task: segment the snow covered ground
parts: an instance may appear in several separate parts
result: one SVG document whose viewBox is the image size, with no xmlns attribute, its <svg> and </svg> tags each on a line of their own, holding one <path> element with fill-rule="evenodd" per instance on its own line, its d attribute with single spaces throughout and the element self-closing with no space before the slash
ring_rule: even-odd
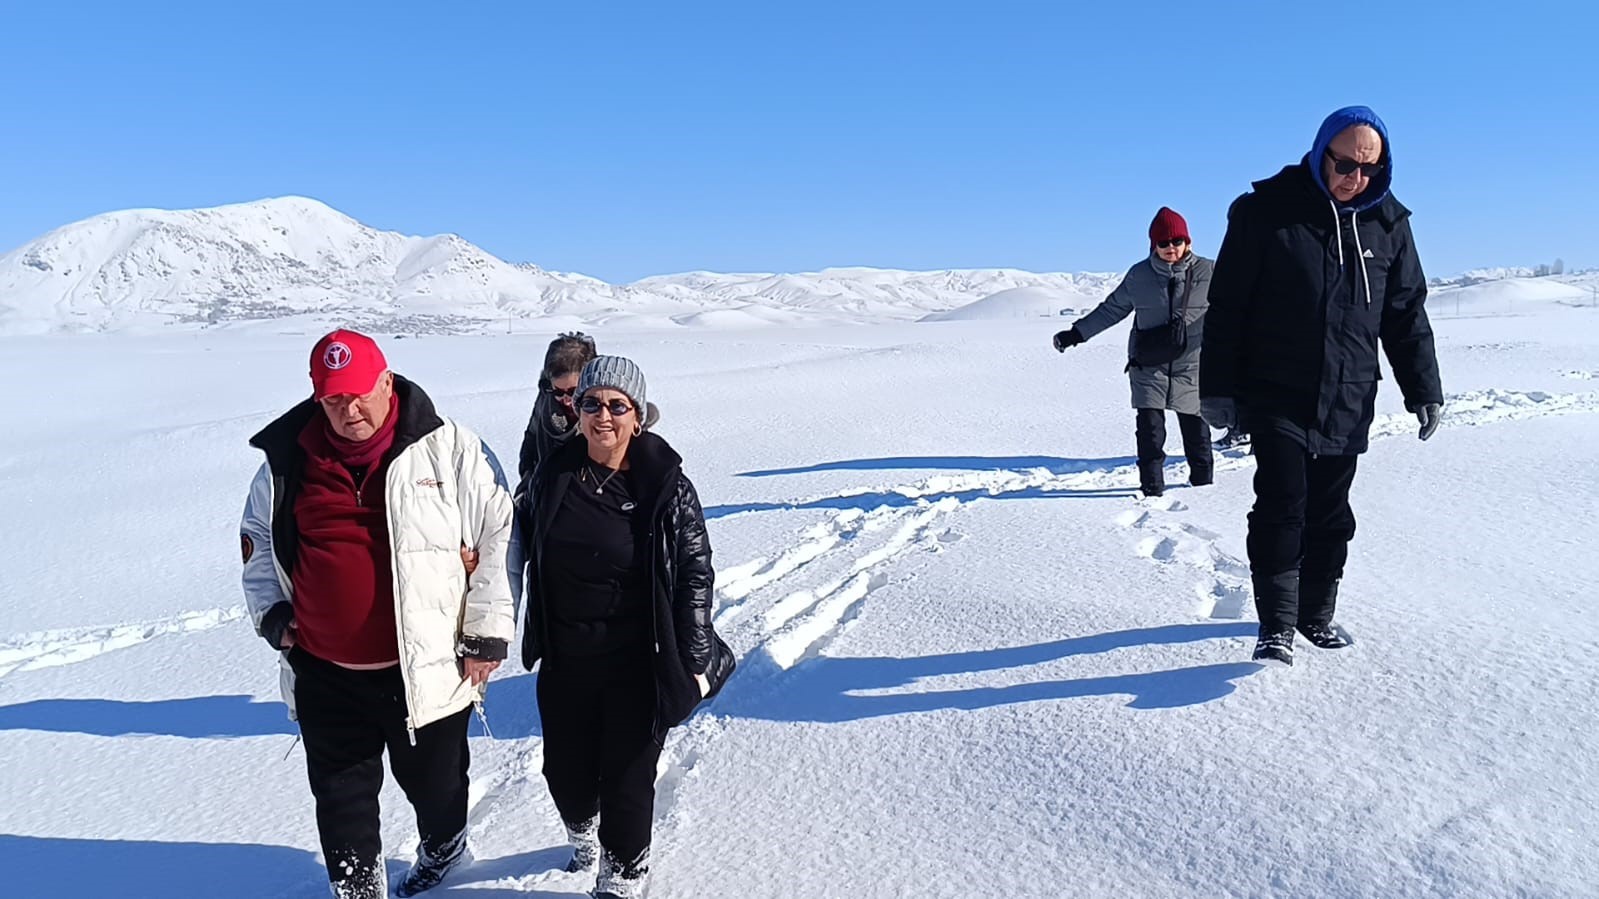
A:
<svg viewBox="0 0 1599 899">
<path fill-rule="evenodd" d="M 1448 411 L 1437 437 L 1421 444 L 1390 380 L 1383 385 L 1380 425 L 1353 492 L 1359 521 L 1339 616 L 1359 642 L 1341 653 L 1302 648 L 1295 668 L 1265 670 L 1247 660 L 1254 626 L 1242 543 L 1252 460 L 1226 457 L 1214 487 L 1137 500 L 1120 331 L 1060 356 L 1048 346 L 1057 321 L 1009 318 L 1037 298 L 1022 294 L 986 320 L 779 329 L 600 330 L 600 348 L 636 357 L 707 508 L 719 574 L 716 623 L 743 659 L 725 693 L 669 740 L 659 779 L 655 897 L 1150 896 L 1592 896 L 1599 881 L 1599 766 L 1592 737 L 1599 690 L 1594 511 L 1599 493 L 1599 310 L 1528 299 L 1509 316 L 1436 306 Z M 0 510 L 0 863 L 6 896 L 312 896 L 326 894 L 301 754 L 277 697 L 275 661 L 244 618 L 237 583 L 237 517 L 258 458 L 245 438 L 305 393 L 306 337 L 266 327 L 149 335 L 26 336 L 0 339 Z M 472 833 L 479 861 L 441 889 L 476 897 L 581 895 L 591 884 L 556 869 L 565 859 L 559 823 L 544 786 L 532 676 L 508 665 L 490 684 L 491 737 L 474 736 Z M 513 460 L 547 333 L 383 339 L 394 367 Z M 397 871 L 414 852 L 407 806 L 392 783 L 385 788 L 385 846 Z"/>
</svg>

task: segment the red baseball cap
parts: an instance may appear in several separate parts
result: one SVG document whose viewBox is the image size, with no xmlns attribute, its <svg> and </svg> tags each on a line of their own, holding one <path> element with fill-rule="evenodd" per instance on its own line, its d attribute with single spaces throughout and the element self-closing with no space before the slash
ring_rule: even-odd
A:
<svg viewBox="0 0 1599 899">
<path fill-rule="evenodd" d="M 389 369 L 386 359 L 374 340 L 366 335 L 350 330 L 338 329 L 322 337 L 313 348 L 310 359 L 310 374 L 316 399 L 343 394 L 365 395 L 372 390 L 383 373 Z"/>
</svg>

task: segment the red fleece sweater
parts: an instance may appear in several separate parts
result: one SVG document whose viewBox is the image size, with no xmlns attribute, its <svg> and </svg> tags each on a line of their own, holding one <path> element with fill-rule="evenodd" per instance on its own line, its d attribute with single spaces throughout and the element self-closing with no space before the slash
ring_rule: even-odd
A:
<svg viewBox="0 0 1599 899">
<path fill-rule="evenodd" d="M 310 654 L 337 663 L 362 666 L 399 660 L 390 543 L 386 517 L 384 479 L 386 467 L 379 463 L 366 472 L 359 488 L 351 470 L 339 461 L 325 434 L 320 415 L 299 436 L 306 453 L 302 485 L 293 505 L 299 536 L 299 549 L 292 577 L 298 643 Z"/>
</svg>

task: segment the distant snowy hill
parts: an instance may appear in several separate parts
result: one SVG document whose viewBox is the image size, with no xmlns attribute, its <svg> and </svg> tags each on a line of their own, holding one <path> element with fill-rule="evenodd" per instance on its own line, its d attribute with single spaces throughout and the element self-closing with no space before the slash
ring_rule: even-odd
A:
<svg viewBox="0 0 1599 899">
<path fill-rule="evenodd" d="M 457 236 L 415 237 L 375 230 L 313 199 L 286 197 L 194 211 L 132 210 L 101 215 L 61 228 L 0 257 L 0 334 L 134 331 L 269 321 L 310 329 L 329 323 L 349 323 L 381 330 L 469 332 L 514 326 L 520 319 L 541 318 L 553 326 L 606 324 L 639 327 L 760 327 L 783 324 L 915 320 L 1021 287 L 1059 293 L 1066 298 L 1100 291 L 1115 278 L 1104 275 L 1038 274 L 1013 270 L 911 272 L 862 268 L 839 268 L 804 274 L 723 274 L 700 272 L 653 277 L 626 285 L 504 261 Z"/>
<path fill-rule="evenodd" d="M 506 262 L 455 235 L 419 237 L 375 230 L 313 199 L 289 197 L 197 210 L 131 210 L 104 214 L 63 227 L 0 257 L 0 335 L 75 332 L 142 332 L 268 324 L 273 330 L 310 331 L 340 323 L 390 332 L 452 333 L 585 327 L 742 329 L 804 324 L 865 323 L 1058 317 L 1063 309 L 1075 314 L 1099 302 L 1119 281 L 1120 273 L 1035 273 L 1011 269 L 953 270 L 918 272 L 855 267 L 786 274 L 681 273 L 616 285 L 580 274 L 553 272 L 532 264 Z M 1580 304 L 1590 299 L 1595 273 L 1535 278 L 1522 269 L 1481 269 L 1434 283 L 1435 300 L 1446 311 L 1499 314 L 1530 302 Z"/>
</svg>

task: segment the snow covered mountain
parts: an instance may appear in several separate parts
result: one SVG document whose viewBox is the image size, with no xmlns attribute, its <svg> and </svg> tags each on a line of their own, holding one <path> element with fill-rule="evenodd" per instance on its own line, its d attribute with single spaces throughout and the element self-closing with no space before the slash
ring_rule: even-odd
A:
<svg viewBox="0 0 1599 899">
<path fill-rule="evenodd" d="M 535 308 L 547 289 L 555 293 L 568 282 L 558 277 L 509 265 L 454 235 L 421 238 L 374 230 L 312 199 L 289 197 L 208 209 L 182 211 L 130 210 L 97 216 L 59 229 L 0 258 L 0 332 L 107 331 L 175 323 L 207 324 L 308 315 L 354 321 L 418 321 L 442 329 Z"/>
<path fill-rule="evenodd" d="M 456 235 L 417 237 L 373 229 L 315 200 L 288 196 L 204 210 L 130 210 L 105 214 L 63 227 L 0 257 L 0 335 L 73 332 L 130 332 L 270 323 L 274 330 L 312 331 L 341 323 L 390 332 L 449 333 L 589 327 L 735 329 L 776 325 L 1032 318 L 1085 311 L 1113 289 L 1122 273 L 1036 273 L 1011 269 L 951 270 L 917 272 L 856 267 L 787 274 L 686 273 L 651 277 L 625 285 L 500 259 Z M 1436 300 L 1445 311 L 1494 313 L 1522 308 L 1527 301 L 1577 305 L 1592 301 L 1593 273 L 1536 278 L 1521 270 L 1497 269 L 1435 282 Z"/>
<path fill-rule="evenodd" d="M 313 199 L 287 197 L 206 209 L 178 211 L 131 210 L 101 215 L 61 228 L 0 257 L 0 334 L 123 331 L 223 325 L 242 322 L 295 320 L 309 328 L 335 321 L 386 330 L 468 333 L 533 317 L 555 317 L 555 324 L 732 327 L 808 322 L 916 320 L 1020 287 L 1059 292 L 1067 302 L 1104 294 L 1117 275 L 1038 274 L 1013 270 L 911 272 L 846 267 L 805 274 L 718 274 L 701 272 L 653 277 L 626 286 L 504 261 L 457 236 L 413 237 L 371 228 Z"/>
</svg>

